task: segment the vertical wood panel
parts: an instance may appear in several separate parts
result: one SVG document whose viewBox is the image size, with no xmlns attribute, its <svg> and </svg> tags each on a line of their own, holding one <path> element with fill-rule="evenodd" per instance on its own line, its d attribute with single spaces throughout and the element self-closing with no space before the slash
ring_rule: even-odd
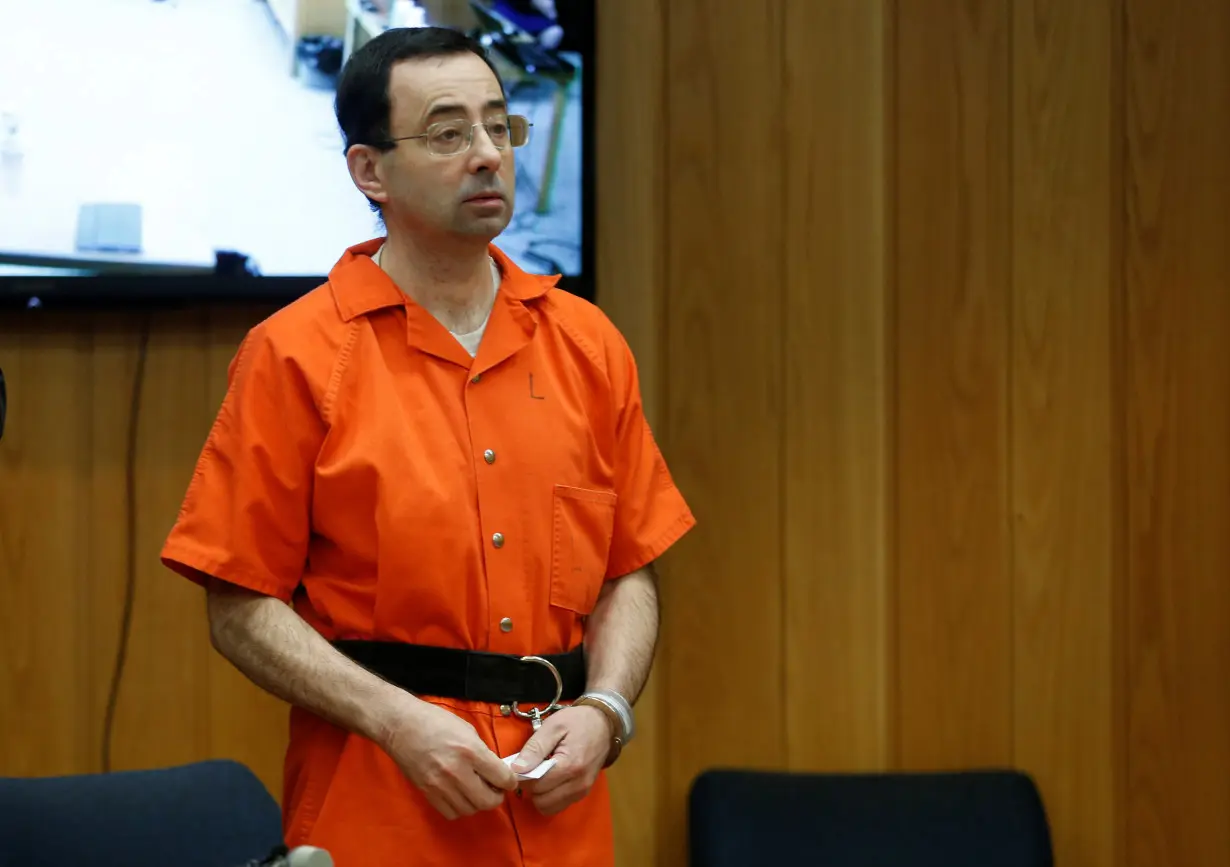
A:
<svg viewBox="0 0 1230 867">
<path fill-rule="evenodd" d="M 1014 762 L 1039 778 L 1062 863 L 1082 867 L 1230 864 L 1230 443 L 1230 112 L 1230 6 L 1143 0 L 848 0 L 732 2 L 633 0 L 602 5 L 599 26 L 599 300 L 637 353 L 649 416 L 700 525 L 664 562 L 662 648 L 638 715 L 642 736 L 612 773 L 619 864 L 683 865 L 686 788 L 703 767 L 902 768 Z M 126 419 L 137 337 L 132 315 L 5 313 L 0 325 L 0 364 L 10 376 L 12 415 L 0 458 L 0 775 L 96 772 L 123 594 Z M 242 334 L 266 309 L 158 316 L 140 430 L 137 612 L 112 752 L 118 766 L 145 767 L 212 756 L 238 757 L 279 793 L 287 711 L 208 648 L 201 593 L 163 571 L 156 558 L 225 387 L 226 367 Z"/>
<path fill-rule="evenodd" d="M 90 465 L 88 430 L 82 431 L 81 418 L 88 419 L 91 403 L 87 330 L 75 322 L 60 329 L 34 314 L 19 324 L 7 319 L 0 327 L 0 359 L 8 384 L 10 421 L 0 448 L 0 593 L 0 763 L 8 774 L 69 773 L 89 761 L 91 744 L 76 724 L 90 713 L 88 658 L 77 642 L 84 584 L 76 578 L 89 566 L 89 504 L 79 497 L 78 480 Z"/>
<path fill-rule="evenodd" d="M 1022 0 L 1013 5 L 1013 128 L 1012 489 L 1015 640 L 1015 760 L 1036 777 L 1050 811 L 1057 862 L 1085 867 L 1119 866 L 1115 835 L 1120 729 L 1116 719 L 1116 593 L 1120 505 L 1116 494 L 1117 414 L 1112 357 L 1117 261 L 1113 184 L 1117 182 L 1115 106 L 1111 102 L 1116 17 L 1113 0 L 1089 0 L 1080 3 Z"/>
<path fill-rule="evenodd" d="M 92 456 L 91 466 L 78 478 L 82 499 L 90 504 L 89 565 L 71 579 L 86 597 L 83 628 L 73 638 L 90 659 L 90 714 L 78 721 L 78 727 L 89 744 L 89 762 L 80 770 L 93 772 L 119 767 L 128 733 L 120 723 L 119 704 L 130 681 L 126 662 L 119 684 L 114 708 L 110 708 L 121 638 L 127 574 L 130 562 L 140 562 L 142 551 L 130 551 L 126 523 L 128 509 L 128 454 L 131 401 L 137 372 L 139 334 L 138 317 L 117 313 L 91 315 L 88 330 L 91 339 L 82 362 L 90 366 L 91 408 L 79 434 L 88 438 Z M 130 639 L 125 660 L 131 658 L 132 644 Z"/>
<path fill-rule="evenodd" d="M 1230 863 L 1230 585 L 1230 355 L 1230 117 L 1225 102 L 1230 89 L 1230 8 L 1224 3 L 1172 3 L 1165 0 L 1127 0 L 1127 272 L 1129 341 L 1128 469 L 1130 485 L 1129 716 L 1130 788 L 1128 864 L 1143 867 L 1182 867 Z"/>
<path fill-rule="evenodd" d="M 674 473 L 697 513 L 699 525 L 672 559 L 671 579 L 664 585 L 667 693 L 671 700 L 665 749 L 668 765 L 667 797 L 673 810 L 664 863 L 682 863 L 683 800 L 695 774 L 709 765 L 783 766 L 781 511 L 783 220 L 781 3 L 767 0 L 716 7 L 703 0 L 672 0 L 668 8 L 668 188 L 667 432 Z"/>
<path fill-rule="evenodd" d="M 915 767 L 1007 761 L 1012 754 L 1012 598 L 1009 570 L 1007 435 L 1010 175 L 1009 4 L 1001 0 L 979 3 L 939 1 L 897 4 L 896 288 L 897 366 L 897 558 L 898 691 L 897 738 L 901 765 Z"/>
<path fill-rule="evenodd" d="M 211 651 L 200 589 L 168 573 L 158 560 L 159 549 L 176 516 L 193 465 L 217 407 L 210 407 L 206 317 L 199 311 L 153 316 L 137 433 L 136 539 L 136 579 L 131 640 L 117 716 L 116 766 L 120 768 L 185 763 L 209 752 L 209 670 Z M 127 400 L 117 410 L 126 423 L 129 409 Z M 124 528 L 123 516 L 116 516 L 116 527 Z"/>
<path fill-rule="evenodd" d="M 664 271 L 663 163 L 665 158 L 664 61 L 666 11 L 664 0 L 626 0 L 598 5 L 597 135 L 597 302 L 625 336 L 637 362 L 646 414 L 661 444 L 666 441 L 661 402 Z M 621 867 L 639 867 L 656 864 L 664 820 L 661 776 L 665 710 L 662 691 L 663 654 L 660 650 L 636 709 L 638 738 L 610 771 L 617 864 Z M 672 581 L 670 554 L 658 565 L 662 581 Z M 667 463 L 674 467 L 673 455 L 667 450 Z"/>
<path fill-rule="evenodd" d="M 888 522 L 890 372 L 887 361 L 887 309 L 886 141 L 890 103 L 885 73 L 888 23 L 885 0 L 836 0 L 826 3 L 785 3 L 787 232 L 781 244 L 786 270 L 785 510 L 785 691 L 788 761 L 796 769 L 872 769 L 885 767 L 890 755 L 888 706 L 890 637 L 888 633 L 890 540 Z"/>
</svg>

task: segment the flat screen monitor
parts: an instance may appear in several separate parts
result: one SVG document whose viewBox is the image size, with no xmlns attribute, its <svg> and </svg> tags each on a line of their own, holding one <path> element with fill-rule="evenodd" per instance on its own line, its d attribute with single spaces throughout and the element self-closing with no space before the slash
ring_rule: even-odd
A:
<svg viewBox="0 0 1230 867">
<path fill-rule="evenodd" d="M 378 217 L 350 178 L 332 105 L 339 73 L 348 56 L 389 27 L 429 24 L 464 30 L 481 41 L 503 78 L 512 113 L 527 115 L 532 125 L 529 143 L 516 150 L 516 204 L 511 223 L 495 242 L 528 272 L 561 275 L 560 287 L 593 297 L 593 0 L 58 0 L 0 2 L 0 304 L 39 307 L 70 303 L 287 302 L 319 285 L 347 247 L 385 234 Z"/>
</svg>

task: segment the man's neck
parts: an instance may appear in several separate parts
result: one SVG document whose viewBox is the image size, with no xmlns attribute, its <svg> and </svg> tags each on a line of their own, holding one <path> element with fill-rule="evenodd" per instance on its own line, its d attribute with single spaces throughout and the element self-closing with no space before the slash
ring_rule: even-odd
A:
<svg viewBox="0 0 1230 867">
<path fill-rule="evenodd" d="M 380 257 L 380 266 L 406 295 L 429 312 L 452 332 L 467 333 L 479 327 L 490 311 L 494 300 L 491 260 L 485 244 L 476 244 L 444 250 L 434 243 L 430 246 L 415 243 L 414 239 L 390 234 L 383 246 Z"/>
</svg>

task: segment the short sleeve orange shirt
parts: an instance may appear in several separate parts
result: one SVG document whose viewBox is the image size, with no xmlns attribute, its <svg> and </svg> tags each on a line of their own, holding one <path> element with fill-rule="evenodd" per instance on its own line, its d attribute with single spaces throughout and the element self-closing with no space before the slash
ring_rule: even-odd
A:
<svg viewBox="0 0 1230 867">
<path fill-rule="evenodd" d="M 643 414 L 636 367 L 623 337 L 596 306 L 554 287 L 555 280 L 525 273 L 494 245 L 489 249 L 502 274 L 501 288 L 475 359 L 429 312 L 408 299 L 372 260 L 380 239 L 348 249 L 323 285 L 250 330 L 231 364 L 227 392 L 161 556 L 167 567 L 199 583 L 207 575 L 285 600 L 324 637 L 393 640 L 522 655 L 560 653 L 577 646 L 604 581 L 635 571 L 657 558 L 694 525 L 694 518 L 672 479 Z M 379 747 L 293 707 L 283 795 L 287 844 L 328 847 L 340 867 L 385 867 L 389 864 L 601 866 L 613 864 L 608 790 L 603 775 L 586 799 L 552 818 L 540 816 L 528 799 L 510 795 L 501 809 L 450 822 L 439 816 Z M 491 705 L 429 698 L 463 716 L 501 757 L 518 751 L 531 734 L 527 723 Z"/>
</svg>

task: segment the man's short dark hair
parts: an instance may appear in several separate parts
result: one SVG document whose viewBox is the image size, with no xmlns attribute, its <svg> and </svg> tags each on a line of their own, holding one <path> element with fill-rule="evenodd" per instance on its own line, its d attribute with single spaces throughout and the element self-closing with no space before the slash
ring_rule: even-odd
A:
<svg viewBox="0 0 1230 867">
<path fill-rule="evenodd" d="M 345 150 L 359 143 L 383 150 L 391 149 L 389 81 L 393 66 L 401 61 L 472 53 L 481 58 L 492 71 L 503 92 L 503 83 L 497 70 L 480 43 L 461 31 L 440 27 L 392 28 L 369 41 L 351 55 L 340 76 L 335 99 L 335 114 L 343 137 Z"/>
</svg>

